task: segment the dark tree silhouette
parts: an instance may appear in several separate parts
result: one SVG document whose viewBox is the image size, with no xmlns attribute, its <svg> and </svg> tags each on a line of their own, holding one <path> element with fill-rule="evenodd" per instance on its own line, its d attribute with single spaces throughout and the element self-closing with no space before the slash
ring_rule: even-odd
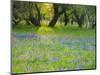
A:
<svg viewBox="0 0 100 75">
<path fill-rule="evenodd" d="M 65 21 L 64 25 L 66 26 L 69 21 L 68 16 L 66 13 L 66 9 L 65 8 L 63 15 L 64 13 L 64 23 Z"/>
<path fill-rule="evenodd" d="M 58 5 L 57 4 L 53 4 L 54 10 L 54 14 L 52 19 L 49 24 L 50 27 L 54 27 L 54 25 L 55 25 L 57 21 L 59 16 Z"/>
<path fill-rule="evenodd" d="M 82 28 L 82 24 L 84 23 L 84 15 L 86 14 L 82 13 L 81 15 L 78 15 L 78 11 L 77 13 L 75 9 L 74 11 L 74 15 L 76 19 L 77 24 L 78 22 L 79 28 Z"/>
<path fill-rule="evenodd" d="M 34 17 L 30 12 L 29 19 L 33 25 L 38 26 L 36 27 L 40 26 L 40 22 L 41 18 L 40 9 L 38 7 L 37 3 L 35 3 L 35 7 L 37 12 L 37 17 L 38 18 Z M 31 11 L 31 10 L 30 9 L 30 11 Z"/>
<path fill-rule="evenodd" d="M 54 14 L 52 19 L 49 24 L 50 27 L 54 27 L 60 15 L 64 13 L 66 10 L 66 6 L 62 5 L 60 5 L 61 7 L 61 11 L 59 11 L 59 5 L 57 4 L 53 4 L 54 10 Z M 65 18 L 66 21 L 65 22 L 67 23 L 67 18 Z"/>
</svg>

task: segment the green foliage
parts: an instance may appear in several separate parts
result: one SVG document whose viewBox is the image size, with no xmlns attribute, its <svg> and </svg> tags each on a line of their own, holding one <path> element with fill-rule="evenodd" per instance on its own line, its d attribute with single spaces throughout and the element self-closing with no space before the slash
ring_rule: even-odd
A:
<svg viewBox="0 0 100 75">
<path fill-rule="evenodd" d="M 30 21 L 29 16 L 32 15 L 30 16 L 36 18 L 33 20 L 42 20 L 40 21 L 45 20 L 47 20 L 49 23 L 50 21 L 53 17 L 54 13 L 54 10 L 53 3 L 43 3 L 29 2 L 15 1 L 13 3 L 13 9 L 12 7 L 13 13 L 13 19 L 18 20 L 19 18 L 22 22 L 22 20 L 26 20 L 26 18 L 29 22 Z M 69 22 L 72 21 L 72 17 L 76 23 L 76 19 L 75 16 L 74 11 L 76 11 L 76 15 L 81 16 L 83 14 L 84 14 L 85 18 L 83 18 L 87 20 L 84 20 L 84 24 L 85 23 L 89 22 L 90 19 L 91 21 L 91 19 L 96 20 L 96 7 L 94 6 L 78 5 L 74 5 L 64 4 L 57 4 L 58 8 L 58 13 L 62 13 L 60 14 L 62 15 L 57 18 L 62 22 L 64 22 L 65 15 L 64 17 L 63 12 L 64 11 L 65 11 L 67 16 L 66 16 Z M 88 19 L 86 17 L 88 16 L 89 17 L 89 20 Z M 36 6 L 37 4 L 37 8 Z M 37 9 L 38 7 L 38 11 Z"/>
<path fill-rule="evenodd" d="M 80 5 L 77 5 L 73 6 L 75 9 L 78 15 L 80 15 L 84 13 L 84 6 Z"/>
<path fill-rule="evenodd" d="M 42 4 L 41 5 L 41 14 L 50 16 L 51 14 L 52 16 L 53 11 L 53 7 L 52 3 L 44 3 Z"/>
<path fill-rule="evenodd" d="M 90 50 L 78 48 L 79 45 L 83 45 L 84 47 L 84 42 L 83 44 L 81 40 L 80 42 L 81 43 L 77 44 L 76 48 L 72 49 L 70 48 L 66 45 L 62 45 L 60 41 L 63 39 L 67 39 L 66 40 L 70 38 L 73 41 L 69 42 L 72 43 L 72 48 L 73 48 L 74 40 L 78 38 L 88 38 L 96 36 L 94 34 L 95 30 L 78 29 L 78 27 L 69 26 L 65 28 L 66 27 L 54 27 L 54 29 L 44 26 L 40 27 L 40 29 L 33 27 L 35 28 L 29 27 L 29 29 L 27 25 L 26 25 L 27 29 L 25 27 L 25 30 L 22 26 L 22 28 L 18 27 L 12 31 L 14 31 L 14 33 L 21 34 L 33 34 L 33 29 L 35 33 L 36 32 L 39 31 L 38 38 L 29 39 L 29 38 L 22 39 L 18 38 L 12 36 L 12 44 L 13 42 L 12 49 L 12 72 L 14 73 L 36 72 L 54 71 L 68 70 L 85 69 L 94 69 L 95 67 L 95 50 Z M 43 34 L 40 33 L 43 31 Z M 94 45 L 96 43 L 94 42 L 93 42 Z M 85 43 L 86 45 L 87 43 L 87 42 Z M 91 43 L 91 44 L 93 47 L 92 43 Z M 51 32 L 53 31 L 54 33 Z M 23 32 L 24 31 L 26 32 Z M 40 34 L 42 35 L 39 35 Z"/>
<path fill-rule="evenodd" d="M 85 6 L 77 5 L 68 5 L 58 4 L 58 7 L 59 13 L 65 8 L 66 8 L 66 12 L 68 19 L 70 19 L 67 25 L 68 26 L 64 26 L 64 18 L 65 18 L 63 14 L 61 14 L 57 22 L 54 27 L 49 27 L 48 25 L 50 21 L 53 16 L 54 8 L 52 3 L 39 3 L 25 2 L 21 2 L 15 1 L 13 5 L 13 16 L 16 20 L 16 14 L 19 20 L 19 18 L 23 19 L 12 29 L 12 36 L 11 34 L 12 42 L 12 48 L 11 46 L 12 52 L 12 72 L 15 73 L 37 72 L 54 71 L 70 70 L 85 69 L 94 69 L 96 68 L 95 55 L 95 44 L 96 46 L 95 39 L 96 39 L 95 32 L 97 30 L 93 29 L 87 29 L 85 25 L 80 29 L 77 24 L 78 23 L 74 23 L 73 26 L 70 22 L 74 16 L 75 19 L 75 16 L 73 12 L 75 9 L 77 13 L 79 15 L 84 14 Z M 29 15 L 30 15 L 36 19 L 38 18 L 38 11 L 36 10 L 36 6 L 35 5 L 36 3 L 40 12 L 40 17 L 42 17 L 42 20 L 40 20 L 41 25 L 40 27 L 36 27 L 36 26 L 31 24 L 27 24 L 25 19 L 28 19 L 29 22 Z M 87 6 L 88 11 L 89 10 L 87 15 L 90 16 L 93 14 L 95 17 L 96 15 L 94 6 L 92 7 Z M 27 37 L 19 37 L 20 34 L 20 36 L 22 35 L 29 36 Z"/>
</svg>

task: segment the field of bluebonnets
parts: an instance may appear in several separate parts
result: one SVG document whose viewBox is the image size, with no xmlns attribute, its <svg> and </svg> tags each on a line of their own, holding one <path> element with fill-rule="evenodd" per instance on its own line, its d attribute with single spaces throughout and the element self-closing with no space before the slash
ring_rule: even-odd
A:
<svg viewBox="0 0 100 75">
<path fill-rule="evenodd" d="M 15 73 L 21 73 L 38 72 L 57 71 L 72 70 L 91 69 L 95 69 L 96 67 L 96 52 L 96 32 L 95 28 L 87 28 L 86 24 L 85 26 L 84 24 L 82 28 L 81 27 L 77 25 L 79 24 L 77 22 L 73 22 L 73 26 L 69 21 L 65 26 L 64 23 L 59 23 L 59 21 L 53 26 L 47 26 L 47 20 L 44 20 L 39 27 L 35 26 L 35 23 L 33 22 L 34 24 L 31 23 L 30 25 L 25 22 L 27 21 L 20 20 L 22 21 L 17 24 L 16 23 L 18 19 L 14 21 L 16 25 L 13 28 L 11 34 L 11 39 L 12 47 L 11 45 L 12 53 L 12 72 Z M 42 3 L 38 5 L 38 2 L 37 4 L 38 6 L 41 5 L 41 9 L 43 5 Z M 54 6 L 55 8 L 53 9 L 57 9 L 57 7 L 53 5 L 52 10 Z M 19 2 L 16 6 L 19 4 L 20 4 Z M 23 4 L 24 2 L 20 3 Z M 70 5 L 69 8 L 71 7 Z M 60 5 L 59 7 L 61 7 Z M 27 6 L 27 3 L 26 4 Z M 34 3 L 33 4 L 34 6 Z M 17 11 L 17 8 L 16 9 Z M 21 13 L 22 15 L 22 12 Z M 30 20 L 31 22 L 31 19 Z"/>
</svg>

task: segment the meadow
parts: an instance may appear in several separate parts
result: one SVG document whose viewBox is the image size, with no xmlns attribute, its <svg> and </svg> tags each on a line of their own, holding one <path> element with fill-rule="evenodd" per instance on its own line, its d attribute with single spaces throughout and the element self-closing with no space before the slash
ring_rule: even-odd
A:
<svg viewBox="0 0 100 75">
<path fill-rule="evenodd" d="M 17 25 L 13 30 L 12 28 L 11 38 L 12 48 L 11 46 L 12 52 L 12 72 L 15 73 L 21 73 L 38 72 L 56 71 L 73 70 L 95 69 L 96 67 L 96 46 L 96 38 L 95 29 L 89 29 L 85 28 L 85 27 L 80 29 L 80 28 L 74 25 L 75 26 L 70 25 L 66 26 L 59 26 L 59 25 L 52 28 L 51 27 L 43 26 L 42 26 L 38 28 L 34 26 L 28 25 Z"/>
</svg>

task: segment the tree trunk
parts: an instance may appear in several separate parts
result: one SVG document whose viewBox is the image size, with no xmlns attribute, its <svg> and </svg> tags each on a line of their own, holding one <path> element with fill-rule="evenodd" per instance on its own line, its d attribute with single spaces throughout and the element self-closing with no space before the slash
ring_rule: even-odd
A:
<svg viewBox="0 0 100 75">
<path fill-rule="evenodd" d="M 58 15 L 56 13 L 53 17 L 53 18 L 49 24 L 50 27 L 54 27 L 54 26 L 56 23 L 58 19 Z"/>
<path fill-rule="evenodd" d="M 82 28 L 83 20 L 83 15 L 82 15 L 78 17 L 78 20 L 79 28 Z"/>
<path fill-rule="evenodd" d="M 84 10 L 86 18 L 86 26 L 88 30 L 90 24 L 89 19 L 88 12 L 87 14 L 87 9 L 88 8 L 84 7 Z"/>
<path fill-rule="evenodd" d="M 67 15 L 66 14 L 66 10 L 64 10 L 64 20 L 65 24 L 64 25 L 66 26 L 69 20 Z"/>
<path fill-rule="evenodd" d="M 38 7 L 36 3 L 35 2 L 35 6 L 37 13 L 37 17 L 34 17 L 32 14 L 32 8 L 33 4 L 30 5 L 29 15 L 30 13 L 29 18 L 30 22 L 37 27 L 41 26 L 40 25 L 40 18 L 41 20 L 40 16 L 41 17 L 39 8 Z"/>
<path fill-rule="evenodd" d="M 35 8 L 36 8 L 38 15 L 37 13 L 37 18 L 32 15 L 31 11 L 32 9 L 30 11 L 29 19 L 33 25 L 38 26 L 36 27 L 40 26 L 40 22 L 41 18 L 40 11 L 36 3 L 35 4 Z"/>
<path fill-rule="evenodd" d="M 38 17 L 37 15 L 38 18 L 39 24 L 40 25 L 41 16 L 40 11 L 37 4 L 35 2 L 35 7 L 37 11 L 38 15 L 37 13 Z"/>
<path fill-rule="evenodd" d="M 29 19 L 33 25 L 38 26 L 36 27 L 40 26 L 40 24 L 39 20 L 30 15 L 29 18 Z"/>
<path fill-rule="evenodd" d="M 56 4 L 52 5 L 54 6 L 54 14 L 52 19 L 49 23 L 50 28 L 51 27 L 55 27 L 53 26 L 55 25 L 57 21 L 59 16 L 58 9 L 58 5 Z"/>
<path fill-rule="evenodd" d="M 82 28 L 82 25 L 84 21 L 84 13 L 83 13 L 80 15 L 79 16 L 75 10 L 74 13 L 74 14 L 77 22 L 79 26 L 79 28 Z"/>
</svg>

